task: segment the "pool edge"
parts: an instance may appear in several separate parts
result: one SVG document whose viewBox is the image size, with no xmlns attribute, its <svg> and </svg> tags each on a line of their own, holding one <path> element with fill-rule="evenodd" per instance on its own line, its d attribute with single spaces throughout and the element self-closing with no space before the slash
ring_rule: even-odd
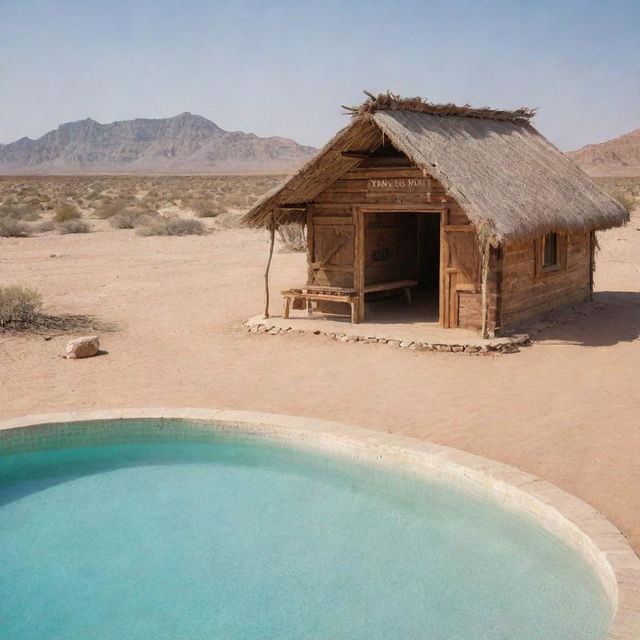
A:
<svg viewBox="0 0 640 640">
<path fill-rule="evenodd" d="M 460 480 L 467 482 L 466 489 L 508 503 L 509 507 L 532 516 L 547 530 L 581 553 L 597 574 L 610 601 L 614 614 L 607 636 L 608 640 L 631 640 L 640 638 L 640 560 L 618 528 L 592 506 L 539 477 L 512 466 L 457 449 L 408 437 L 346 424 L 296 416 L 237 410 L 193 408 L 127 408 L 30 415 L 0 420 L 0 432 L 47 424 L 101 420 L 140 419 L 170 419 L 208 422 L 215 428 L 226 428 L 284 440 L 303 447 L 337 453 L 343 456 L 366 459 L 391 466 L 400 464 L 411 472 L 443 476 L 453 481 Z"/>
</svg>

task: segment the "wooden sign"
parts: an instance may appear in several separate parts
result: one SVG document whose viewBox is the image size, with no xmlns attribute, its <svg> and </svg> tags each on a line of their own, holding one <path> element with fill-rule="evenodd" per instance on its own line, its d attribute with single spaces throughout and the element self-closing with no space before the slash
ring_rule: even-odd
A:
<svg viewBox="0 0 640 640">
<path fill-rule="evenodd" d="M 367 185 L 367 191 L 374 192 L 394 191 L 407 192 L 431 192 L 431 178 L 373 178 L 368 180 Z"/>
</svg>

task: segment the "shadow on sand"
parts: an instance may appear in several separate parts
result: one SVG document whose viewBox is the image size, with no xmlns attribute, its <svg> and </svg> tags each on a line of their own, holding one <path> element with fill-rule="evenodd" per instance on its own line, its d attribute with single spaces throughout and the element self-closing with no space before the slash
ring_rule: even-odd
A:
<svg viewBox="0 0 640 640">
<path fill-rule="evenodd" d="M 636 341 L 640 336 L 640 292 L 621 292 L 604 291 L 595 293 L 591 302 L 586 302 L 555 314 L 550 315 L 537 325 L 535 330 L 531 332 L 534 339 L 541 343 L 573 344 L 592 347 L 611 346 L 621 343 Z"/>
</svg>

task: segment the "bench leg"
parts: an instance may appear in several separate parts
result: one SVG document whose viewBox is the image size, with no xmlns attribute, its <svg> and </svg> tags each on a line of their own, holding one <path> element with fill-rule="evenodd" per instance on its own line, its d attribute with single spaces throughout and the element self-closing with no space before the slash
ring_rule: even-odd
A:
<svg viewBox="0 0 640 640">
<path fill-rule="evenodd" d="M 306 301 L 307 315 L 312 317 L 313 313 L 312 301 L 309 299 L 308 299 Z"/>
<path fill-rule="evenodd" d="M 291 302 L 291 298 L 287 296 L 284 299 L 283 319 L 287 319 L 289 318 Z"/>
<path fill-rule="evenodd" d="M 412 299 L 411 290 L 409 287 L 405 287 L 407 288 L 404 288 L 406 298 L 409 305 L 413 304 L 412 303 Z"/>
<path fill-rule="evenodd" d="M 351 312 L 351 324 L 359 324 L 360 320 L 360 302 L 358 297 L 354 297 L 350 302 Z"/>
</svg>

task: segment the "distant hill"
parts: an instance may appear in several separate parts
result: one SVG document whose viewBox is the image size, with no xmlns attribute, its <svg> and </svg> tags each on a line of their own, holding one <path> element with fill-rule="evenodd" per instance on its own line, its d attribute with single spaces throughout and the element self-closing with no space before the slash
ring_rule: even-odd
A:
<svg viewBox="0 0 640 640">
<path fill-rule="evenodd" d="M 594 176 L 618 176 L 623 177 L 640 176 L 640 128 L 614 139 L 598 144 L 588 145 L 578 150 L 565 154 L 570 157 L 587 173 Z"/>
<path fill-rule="evenodd" d="M 206 118 L 188 113 L 183 113 L 174 117 L 163 119 L 138 119 L 102 124 L 90 119 L 63 124 L 36 140 L 25 137 L 12 143 L 0 145 L 0 174 L 128 173 L 135 172 L 164 173 L 284 172 L 288 172 L 300 166 L 317 151 L 313 147 L 303 146 L 290 139 L 278 137 L 262 138 L 250 133 L 225 131 Z"/>
</svg>

